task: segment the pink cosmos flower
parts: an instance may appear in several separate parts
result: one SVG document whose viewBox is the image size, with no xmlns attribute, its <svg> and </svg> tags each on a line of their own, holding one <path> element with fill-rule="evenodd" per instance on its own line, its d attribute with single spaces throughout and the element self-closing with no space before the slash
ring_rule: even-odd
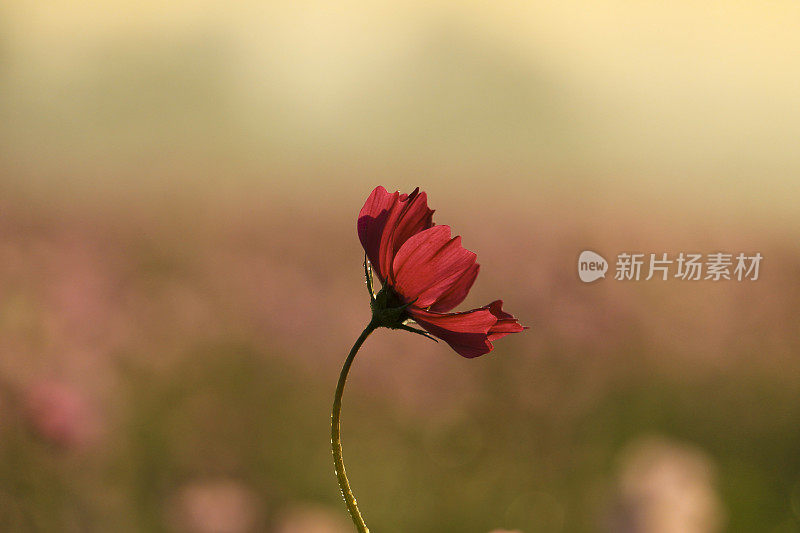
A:
<svg viewBox="0 0 800 533">
<path fill-rule="evenodd" d="M 373 302 L 373 310 L 383 317 L 381 325 L 402 329 L 412 329 L 404 323 L 411 318 L 428 333 L 443 340 L 462 356 L 472 358 L 486 354 L 494 348 L 492 342 L 509 334 L 525 330 L 512 315 L 502 310 L 502 300 L 497 300 L 485 306 L 467 311 L 454 313 L 449 312 L 465 299 L 477 276 L 479 269 L 474 253 L 461 247 L 461 236 L 451 237 L 451 227 L 444 225 L 435 225 L 432 220 L 433 211 L 427 207 L 427 195 L 417 188 L 411 194 L 390 193 L 380 185 L 372 191 L 358 217 L 357 228 L 360 240 L 370 264 L 381 282 L 383 288 Z"/>
<path fill-rule="evenodd" d="M 443 340 L 462 356 L 473 359 L 493 350 L 493 341 L 524 329 L 512 315 L 502 310 L 502 300 L 497 300 L 481 308 L 455 313 L 448 312 L 464 300 L 476 278 L 479 270 L 475 254 L 461 247 L 461 237 L 451 237 L 450 226 L 435 226 L 432 220 L 433 211 L 428 208 L 426 194 L 417 188 L 410 194 L 390 193 L 380 186 L 373 190 L 359 214 L 357 230 L 366 255 L 364 266 L 372 313 L 372 318 L 352 347 L 343 365 L 337 384 L 331 416 L 331 442 L 335 471 L 348 512 L 359 533 L 369 533 L 346 474 L 342 450 L 340 421 L 343 392 L 349 371 L 357 353 L 369 335 L 380 327 L 410 331 Z M 374 269 L 383 287 L 376 296 L 372 288 L 372 273 Z M 418 329 L 408 324 L 411 319 L 424 329 Z"/>
</svg>

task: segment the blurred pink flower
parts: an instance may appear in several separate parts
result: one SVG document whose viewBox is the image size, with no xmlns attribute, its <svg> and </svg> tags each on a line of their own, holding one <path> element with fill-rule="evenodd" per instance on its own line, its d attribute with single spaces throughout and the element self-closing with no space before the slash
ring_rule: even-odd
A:
<svg viewBox="0 0 800 533">
<path fill-rule="evenodd" d="M 94 440 L 98 433 L 98 419 L 97 414 L 87 398 L 77 389 L 64 383 L 48 379 L 36 382 L 24 392 L 24 406 L 26 418 L 32 429 L 38 436 L 51 443 L 64 448 L 82 447 Z"/>
</svg>

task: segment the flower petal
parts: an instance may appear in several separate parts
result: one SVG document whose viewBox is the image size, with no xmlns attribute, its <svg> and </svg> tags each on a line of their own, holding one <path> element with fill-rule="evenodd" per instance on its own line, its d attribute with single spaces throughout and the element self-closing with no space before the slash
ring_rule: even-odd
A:
<svg viewBox="0 0 800 533">
<path fill-rule="evenodd" d="M 450 238 L 450 227 L 444 226 L 436 226 L 416 234 L 407 240 L 396 254 L 392 268 L 393 288 L 408 302 L 414 302 L 415 306 L 423 309 L 432 305 L 441 297 L 449 292 L 453 285 L 458 283 L 475 265 L 476 255 L 462 247 L 460 237 Z"/>
<path fill-rule="evenodd" d="M 488 332 L 498 319 L 487 309 L 481 308 L 461 313 L 444 314 L 432 313 L 413 307 L 409 307 L 409 313 L 420 326 L 433 335 L 443 340 L 460 355 L 467 358 L 473 358 L 488 353 L 493 347 L 488 338 Z"/>
<path fill-rule="evenodd" d="M 429 209 L 427 205 L 427 194 L 416 189 L 407 196 L 401 194 L 400 201 L 393 209 L 389 216 L 380 244 L 379 261 L 388 281 L 393 281 L 392 265 L 397 252 L 409 238 L 433 226 L 432 218 L 434 211 Z"/>
<path fill-rule="evenodd" d="M 418 187 L 411 194 L 389 193 L 383 186 L 378 186 L 371 193 L 359 214 L 357 226 L 360 240 L 374 269 L 382 283 L 389 279 L 393 259 L 396 252 L 409 237 L 432 226 L 432 216 L 434 211 L 427 208 L 427 197 L 425 193 L 419 193 Z"/>
<path fill-rule="evenodd" d="M 487 306 L 491 313 L 497 317 L 497 321 L 495 325 L 490 328 L 488 338 L 491 341 L 499 339 L 509 334 L 520 332 L 527 328 L 519 324 L 516 318 L 512 315 L 502 310 L 503 300 L 496 300 Z"/>
<path fill-rule="evenodd" d="M 383 187 L 379 186 L 373 190 L 360 211 L 357 223 L 357 229 L 360 241 L 374 270 L 383 284 L 385 282 L 386 276 L 380 265 L 379 256 L 381 242 L 390 214 L 399 201 L 399 192 L 391 194 Z"/>
<path fill-rule="evenodd" d="M 449 311 L 461 303 L 467 296 L 478 274 L 480 266 L 475 262 L 471 267 L 464 272 L 460 277 L 456 279 L 448 290 L 443 292 L 429 309 L 436 312 L 445 312 Z"/>
<path fill-rule="evenodd" d="M 419 309 L 412 305 L 409 309 L 409 313 L 420 326 L 433 335 L 447 342 L 458 354 L 468 358 L 473 358 L 490 352 L 493 348 L 492 341 L 512 333 L 523 331 L 525 328 L 519 324 L 515 318 L 502 310 L 502 301 L 498 300 L 484 307 L 461 313 L 435 313 Z"/>
</svg>

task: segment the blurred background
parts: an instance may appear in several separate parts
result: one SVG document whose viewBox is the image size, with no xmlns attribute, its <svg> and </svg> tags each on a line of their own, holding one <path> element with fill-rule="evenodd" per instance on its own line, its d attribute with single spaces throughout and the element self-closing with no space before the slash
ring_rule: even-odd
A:
<svg viewBox="0 0 800 533">
<path fill-rule="evenodd" d="M 800 3 L 787 1 L 426 2 L 120 2 L 8 0 L 0 9 L 0 531 L 94 531 L 336 533 L 351 531 L 334 476 L 329 445 L 330 404 L 341 363 L 370 316 L 354 220 L 372 187 L 427 190 L 437 223 L 450 224 L 483 267 L 464 309 L 500 298 L 531 330 L 502 340 L 490 355 L 470 361 L 418 336 L 381 330 L 370 338 L 356 360 L 344 400 L 343 437 L 349 476 L 370 528 L 379 533 L 597 532 L 628 533 L 800 532 L 800 179 Z M 764 256 L 758 281 L 579 282 L 575 260 L 587 248 L 613 259 L 619 252 L 759 252 Z"/>
</svg>

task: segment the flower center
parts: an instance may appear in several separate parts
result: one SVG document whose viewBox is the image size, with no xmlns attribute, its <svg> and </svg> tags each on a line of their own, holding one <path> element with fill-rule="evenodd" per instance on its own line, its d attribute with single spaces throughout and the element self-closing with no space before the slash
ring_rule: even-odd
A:
<svg viewBox="0 0 800 533">
<path fill-rule="evenodd" d="M 380 290 L 371 304 L 373 317 L 373 321 L 379 326 L 391 328 L 396 328 L 402 325 L 409 317 L 406 309 L 410 304 L 405 302 L 402 297 L 398 294 L 387 284 Z"/>
</svg>

